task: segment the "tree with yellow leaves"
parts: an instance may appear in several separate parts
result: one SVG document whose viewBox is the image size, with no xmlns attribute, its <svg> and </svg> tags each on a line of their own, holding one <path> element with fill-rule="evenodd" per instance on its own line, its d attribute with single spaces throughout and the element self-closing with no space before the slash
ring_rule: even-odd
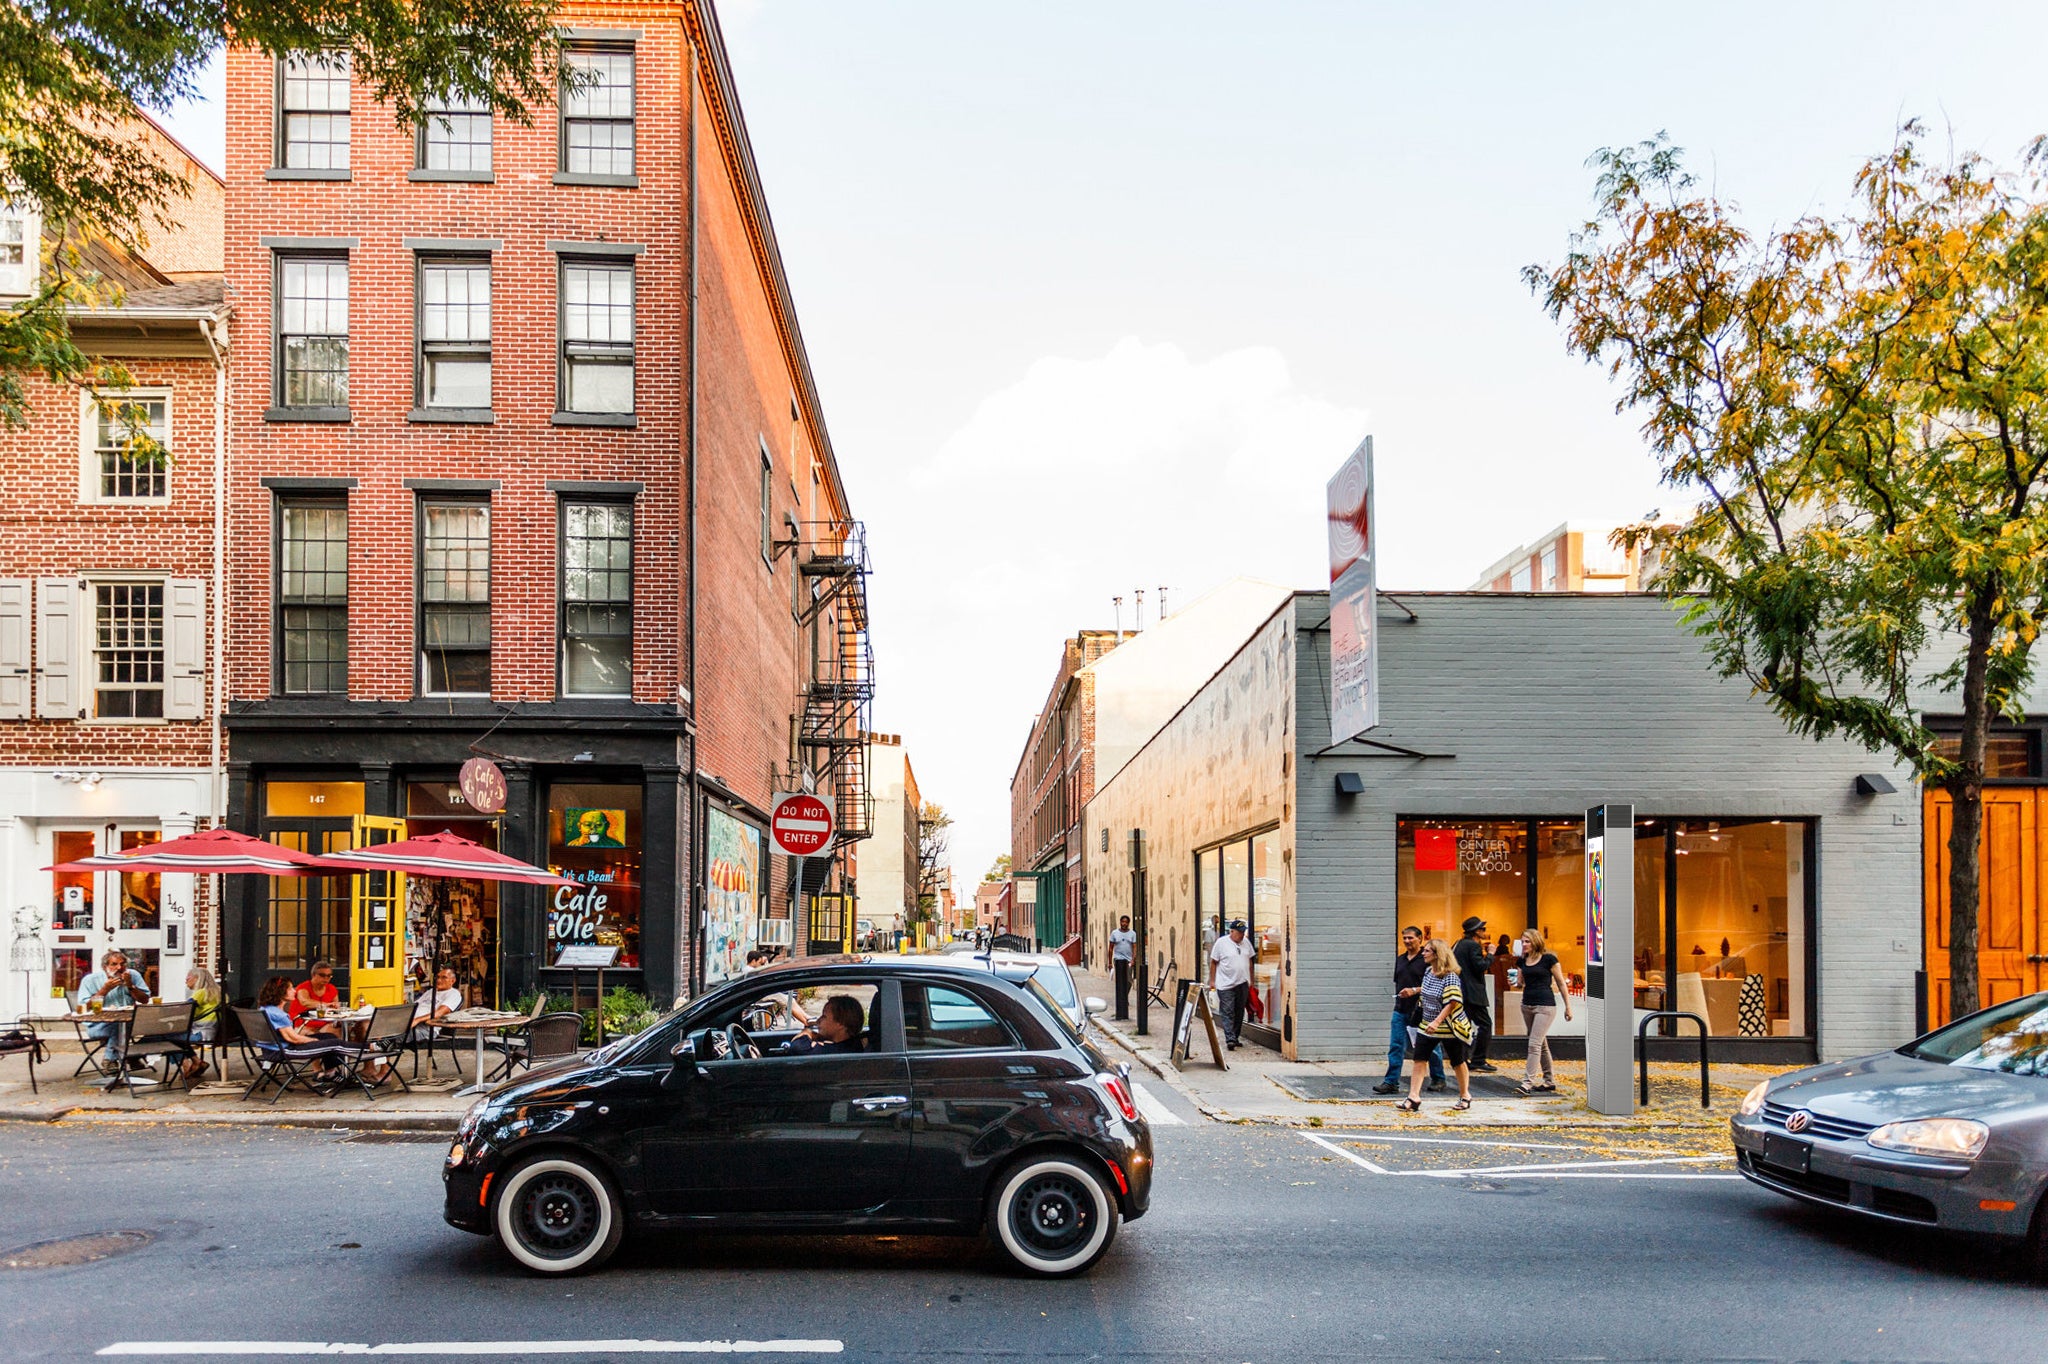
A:
<svg viewBox="0 0 2048 1364">
<path fill-rule="evenodd" d="M 1987 740 L 1994 718 L 2020 714 L 2048 601 L 2048 206 L 2043 202 L 2048 140 L 2034 143 L 2015 172 L 1970 154 L 1934 161 L 1922 155 L 1923 127 L 1907 123 L 1891 149 L 1861 167 L 1851 209 L 1758 235 L 1740 225 L 1735 207 L 1700 188 L 1667 138 L 1595 154 L 1597 210 L 1556 267 L 1530 266 L 1525 276 L 1577 354 L 1605 365 L 1623 389 L 1618 409 L 1636 411 L 1666 484 L 1704 499 L 1682 523 L 1633 527 L 1622 538 L 1658 554 L 1660 578 L 1724 675 L 1745 677 L 1797 734 L 1845 736 L 1909 762 L 1923 783 L 1950 794 L 1950 1006 L 1955 1017 L 1977 1010 L 1980 849 Z M 1955 695 L 1961 714 L 1960 746 L 1944 748 L 1911 697 L 1923 685 Z"/>
</svg>

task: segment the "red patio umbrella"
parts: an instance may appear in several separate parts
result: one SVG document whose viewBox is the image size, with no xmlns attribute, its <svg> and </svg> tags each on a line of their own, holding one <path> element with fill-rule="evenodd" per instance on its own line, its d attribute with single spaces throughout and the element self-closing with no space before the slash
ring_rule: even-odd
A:
<svg viewBox="0 0 2048 1364">
<path fill-rule="evenodd" d="M 577 881 L 500 853 L 452 833 L 441 832 L 332 853 L 313 861 L 330 869 L 354 871 L 388 871 L 417 876 L 509 882 L 540 885 L 575 886 Z"/>
<path fill-rule="evenodd" d="M 321 875 L 354 869 L 334 866 L 319 856 L 271 843 L 233 830 L 216 828 L 200 831 L 125 851 L 98 855 L 44 868 L 54 872 L 115 871 L 145 873 L 237 873 L 291 877 Z"/>
</svg>

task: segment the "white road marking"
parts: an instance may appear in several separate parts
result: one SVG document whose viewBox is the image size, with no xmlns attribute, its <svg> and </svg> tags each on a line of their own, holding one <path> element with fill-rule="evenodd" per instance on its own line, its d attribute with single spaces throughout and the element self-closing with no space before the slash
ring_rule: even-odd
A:
<svg viewBox="0 0 2048 1364">
<path fill-rule="evenodd" d="M 1371 1142 L 1491 1147 L 1513 1149 L 1578 1151 L 1584 1148 L 1573 1145 L 1516 1141 L 1512 1142 L 1465 1139 L 1432 1138 L 1353 1131 L 1340 1134 L 1350 1139 Z"/>
<path fill-rule="evenodd" d="M 1151 1126 L 1186 1125 L 1183 1119 L 1175 1114 L 1143 1085 L 1132 1080 L 1130 1085 L 1137 1108 Z"/>
<path fill-rule="evenodd" d="M 1311 1132 L 1299 1132 L 1302 1137 L 1326 1149 L 1336 1156 L 1351 1162 L 1375 1174 L 1387 1175 L 1394 1172 Z"/>
<path fill-rule="evenodd" d="M 844 1342 L 834 1339 L 713 1340 L 687 1341 L 619 1339 L 615 1340 L 439 1341 L 380 1343 L 257 1341 L 119 1342 L 96 1351 L 99 1356 L 257 1355 L 293 1357 L 344 1355 L 451 1355 L 455 1356 L 617 1354 L 841 1354 Z"/>
<path fill-rule="evenodd" d="M 1621 1169 L 1617 1167 L 1726 1161 L 1728 1156 L 1665 1157 L 1635 1160 L 1613 1160 L 1455 1169 L 1391 1170 L 1312 1132 L 1299 1131 L 1297 1135 L 1374 1174 L 1401 1177 L 1456 1179 L 1479 1177 L 1509 1179 L 1714 1180 L 1741 1180 L 1741 1175 L 1709 1172 L 1676 1172 Z M 1522 1145 L 1513 1143 L 1394 1137 L 1384 1138 L 1355 1135 L 1358 1140 L 1390 1140 L 1437 1144 L 1497 1147 Z M 1580 1150 L 1584 1148 L 1542 1143 L 1545 1149 Z"/>
</svg>

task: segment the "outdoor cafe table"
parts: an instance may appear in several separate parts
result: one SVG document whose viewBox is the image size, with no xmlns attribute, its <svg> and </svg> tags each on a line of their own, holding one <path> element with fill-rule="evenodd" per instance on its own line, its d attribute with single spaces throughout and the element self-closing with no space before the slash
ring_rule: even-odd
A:
<svg viewBox="0 0 2048 1364">
<path fill-rule="evenodd" d="M 124 1030 L 133 1019 L 134 1011 L 132 1007 L 105 1008 L 97 1012 L 76 1009 L 54 1017 L 46 1016 L 31 1018 L 31 1025 L 47 1021 L 72 1024 L 77 1031 L 82 1046 L 88 1049 L 88 1057 L 74 1072 L 74 1077 L 91 1064 L 90 1049 L 83 1029 L 88 1025 L 107 1023 L 115 1024 Z M 118 1075 L 107 1087 L 111 1088 L 120 1082 Z"/>
<path fill-rule="evenodd" d="M 485 1050 L 485 1034 L 525 1023 L 528 1015 L 519 1013 L 488 1010 L 460 1010 L 435 1021 L 434 1026 L 454 1032 L 472 1032 L 475 1038 L 476 1082 L 455 1092 L 457 1096 L 483 1092 L 490 1087 L 484 1080 Z"/>
</svg>

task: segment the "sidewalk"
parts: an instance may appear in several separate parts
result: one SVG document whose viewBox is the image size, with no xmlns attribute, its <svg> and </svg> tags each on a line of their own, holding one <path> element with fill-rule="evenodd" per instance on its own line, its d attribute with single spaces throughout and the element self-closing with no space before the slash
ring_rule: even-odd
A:
<svg viewBox="0 0 2048 1364">
<path fill-rule="evenodd" d="M 1369 1090 L 1384 1077 L 1385 1061 L 1294 1062 L 1251 1042 L 1225 1054 L 1229 1070 L 1217 1070 L 1201 1028 L 1184 1069 L 1176 1069 L 1168 1059 L 1172 1006 L 1151 1008 L 1148 1037 L 1136 1034 L 1134 987 L 1132 1019 L 1119 1022 L 1107 1013 L 1093 1018 L 1094 1028 L 1139 1069 L 1178 1091 L 1206 1116 L 1218 1121 L 1296 1126 L 1391 1127 L 1441 1125 L 1528 1128 L 1724 1128 L 1740 1099 L 1758 1081 L 1788 1068 L 1727 1064 L 1712 1066 L 1709 1110 L 1700 1108 L 1697 1065 L 1651 1063 L 1652 1103 L 1631 1118 L 1607 1117 L 1586 1108 L 1583 1061 L 1556 1062 L 1557 1095 L 1522 1097 L 1513 1092 L 1523 1073 L 1520 1059 L 1502 1062 L 1499 1074 L 1472 1076 L 1473 1109 L 1461 1114 L 1450 1113 L 1456 1081 L 1443 1094 L 1424 1094 L 1422 1114 L 1402 1114 L 1396 1105 L 1406 1090 L 1382 1098 Z M 1080 970 L 1073 973 L 1082 994 L 1114 1003 L 1112 978 Z"/>
<path fill-rule="evenodd" d="M 45 1037 L 52 1057 L 35 1072 L 39 1093 L 32 1091 L 25 1064 L 13 1056 L 0 1063 L 0 1121 L 140 1123 L 198 1123 L 392 1130 L 453 1130 L 475 1097 L 453 1093 L 461 1083 L 450 1077 L 444 1064 L 437 1078 L 425 1073 L 410 1094 L 387 1087 L 373 1101 L 358 1091 L 325 1098 L 295 1090 L 271 1104 L 272 1086 L 244 1102 L 240 1099 L 250 1080 L 236 1067 L 233 1079 L 202 1081 L 194 1092 L 141 1085 L 132 1098 L 124 1085 L 108 1092 L 101 1076 L 71 1077 L 81 1052 L 67 1039 Z"/>
</svg>

